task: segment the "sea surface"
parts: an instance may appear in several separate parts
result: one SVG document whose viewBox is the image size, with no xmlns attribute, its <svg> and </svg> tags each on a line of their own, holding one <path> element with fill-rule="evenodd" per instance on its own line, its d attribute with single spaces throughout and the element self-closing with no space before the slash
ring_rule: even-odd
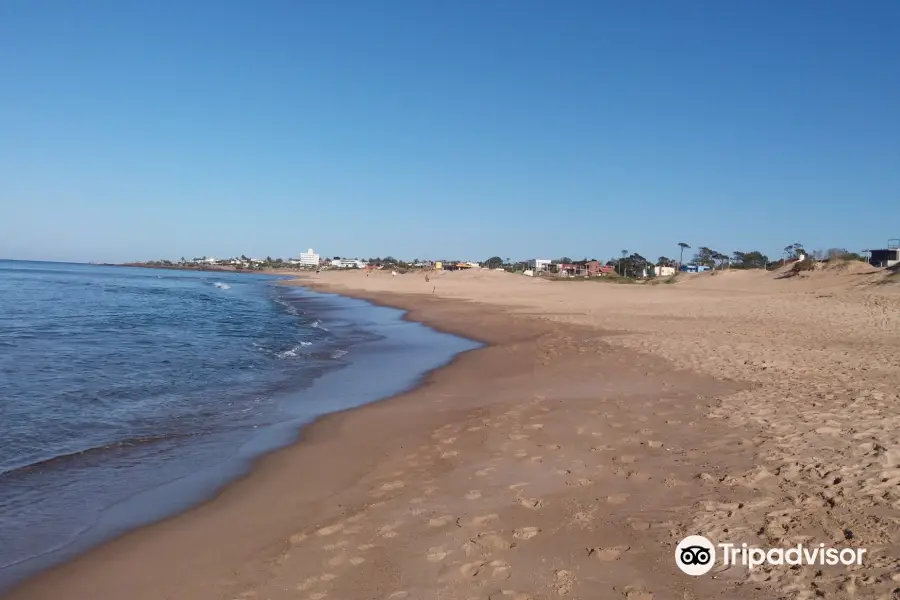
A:
<svg viewBox="0 0 900 600">
<path fill-rule="evenodd" d="M 163 518 L 203 500 L 250 467 L 253 457 L 294 441 L 301 426 L 319 416 L 392 395 L 413 386 L 426 372 L 449 362 L 456 354 L 477 347 L 476 343 L 402 320 L 403 312 L 344 297 L 279 285 L 276 277 L 238 273 L 196 272 L 55 263 L 0 261 L 0 590 L 131 528 Z"/>
</svg>

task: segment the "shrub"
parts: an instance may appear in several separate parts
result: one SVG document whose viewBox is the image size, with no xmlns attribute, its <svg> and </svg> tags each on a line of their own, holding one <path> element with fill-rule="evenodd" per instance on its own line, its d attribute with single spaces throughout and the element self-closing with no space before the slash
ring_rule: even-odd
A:
<svg viewBox="0 0 900 600">
<path fill-rule="evenodd" d="M 804 260 L 798 261 L 793 265 L 791 270 L 793 273 L 797 273 L 814 270 L 815 268 L 816 261 L 810 258 L 805 258 Z"/>
</svg>

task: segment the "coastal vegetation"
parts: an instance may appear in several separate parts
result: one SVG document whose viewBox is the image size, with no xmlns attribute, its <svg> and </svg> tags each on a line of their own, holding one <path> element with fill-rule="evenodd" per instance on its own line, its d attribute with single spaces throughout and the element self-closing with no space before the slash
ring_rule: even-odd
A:
<svg viewBox="0 0 900 600">
<path fill-rule="evenodd" d="M 604 275 L 622 280 L 655 276 L 661 267 L 678 269 L 682 266 L 690 266 L 715 272 L 721 269 L 774 269 L 793 262 L 792 274 L 812 270 L 817 262 L 838 261 L 866 261 L 866 256 L 838 247 L 808 252 L 799 241 L 785 246 L 780 257 L 773 259 L 758 250 L 735 250 L 727 254 L 706 246 L 697 246 L 693 255 L 685 262 L 685 251 L 694 248 L 686 242 L 678 242 L 678 259 L 662 255 L 653 262 L 639 253 L 623 249 L 620 254 L 605 261 L 585 257 L 579 260 L 566 256 L 551 260 L 546 271 L 553 273 L 563 271 L 560 266 L 585 272 L 589 263 L 600 262 L 606 268 Z M 177 261 L 165 259 L 128 263 L 125 266 L 178 269 L 254 271 L 308 268 L 318 268 L 314 265 L 304 264 L 298 259 L 277 257 L 253 258 L 243 254 L 235 257 L 220 259 L 205 256 L 189 259 L 182 257 Z M 353 258 L 334 256 L 332 261 L 348 261 L 356 265 L 344 268 L 358 268 L 362 267 L 388 269 L 403 273 L 418 269 L 431 269 L 436 262 L 418 259 L 402 260 L 389 255 L 384 257 Z M 516 260 L 496 254 L 483 261 L 469 264 L 491 269 L 500 269 L 513 273 L 524 273 L 535 266 L 535 261 Z M 328 268 L 343 268 L 326 258 L 320 266 Z M 445 268 L 465 261 L 440 259 Z"/>
</svg>

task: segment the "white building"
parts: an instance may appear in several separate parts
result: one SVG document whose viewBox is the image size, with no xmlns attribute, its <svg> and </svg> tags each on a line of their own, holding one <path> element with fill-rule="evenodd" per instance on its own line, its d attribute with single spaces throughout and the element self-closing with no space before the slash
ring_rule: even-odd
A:
<svg viewBox="0 0 900 600">
<path fill-rule="evenodd" d="M 552 261 L 548 259 L 533 259 L 527 262 L 527 267 L 535 273 L 544 271 L 549 270 Z"/>
<path fill-rule="evenodd" d="M 337 268 L 356 268 L 358 269 L 365 268 L 366 264 L 364 261 L 357 260 L 353 259 L 334 259 L 330 261 L 331 266 Z"/>
<path fill-rule="evenodd" d="M 319 266 L 320 262 L 320 258 L 319 254 L 315 253 L 311 247 L 307 252 L 300 254 L 299 259 L 299 264 L 303 266 Z"/>
<path fill-rule="evenodd" d="M 660 265 L 655 267 L 656 275 L 662 277 L 667 277 L 675 275 L 676 271 L 675 267 L 668 266 L 664 266 Z"/>
</svg>

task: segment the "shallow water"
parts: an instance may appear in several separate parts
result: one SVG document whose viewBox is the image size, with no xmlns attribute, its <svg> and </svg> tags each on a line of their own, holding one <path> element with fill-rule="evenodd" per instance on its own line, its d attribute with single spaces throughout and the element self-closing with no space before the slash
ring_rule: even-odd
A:
<svg viewBox="0 0 900 600">
<path fill-rule="evenodd" d="M 137 525 L 150 522 L 194 504 L 249 467 L 251 458 L 295 439 L 298 427 L 321 415 L 386 397 L 412 386 L 425 373 L 478 344 L 402 320 L 402 312 L 343 297 L 276 285 L 276 278 L 249 274 L 172 271 L 0 260 L 0 588 Z"/>
</svg>

